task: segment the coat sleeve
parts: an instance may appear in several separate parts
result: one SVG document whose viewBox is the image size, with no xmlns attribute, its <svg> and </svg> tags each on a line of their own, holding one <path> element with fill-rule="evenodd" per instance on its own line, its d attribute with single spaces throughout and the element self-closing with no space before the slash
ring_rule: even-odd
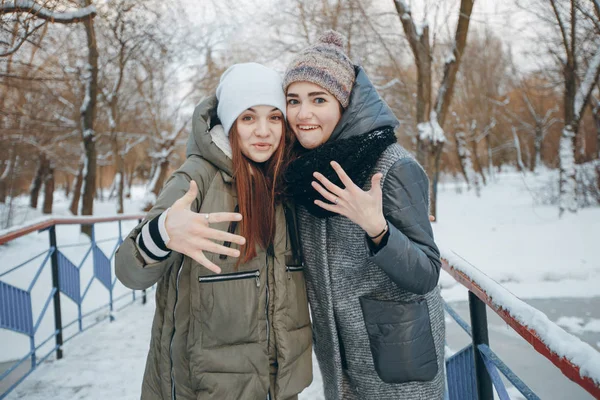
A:
<svg viewBox="0 0 600 400">
<path fill-rule="evenodd" d="M 187 192 L 192 178 L 180 168 L 170 177 L 161 191 L 154 206 L 147 214 L 143 222 L 132 230 L 119 247 L 115 256 L 115 272 L 117 277 L 126 287 L 138 290 L 145 289 L 156 283 L 173 264 L 181 263 L 183 255 L 173 251 L 165 260 L 147 265 L 136 244 L 136 238 L 145 224 L 164 211 Z M 207 174 L 198 174 L 196 181 L 198 188 L 198 197 L 192 209 L 199 210 L 208 182 L 197 181 Z"/>
<path fill-rule="evenodd" d="M 385 271 L 396 284 L 403 289 L 416 294 L 424 294 L 434 289 L 438 282 L 441 265 L 439 250 L 434 241 L 433 233 L 429 218 L 429 180 L 421 167 L 413 158 L 405 158 L 397 161 L 388 172 L 383 188 L 383 212 L 389 226 L 389 234 L 386 244 L 375 254 L 370 257 L 372 261 Z"/>
</svg>

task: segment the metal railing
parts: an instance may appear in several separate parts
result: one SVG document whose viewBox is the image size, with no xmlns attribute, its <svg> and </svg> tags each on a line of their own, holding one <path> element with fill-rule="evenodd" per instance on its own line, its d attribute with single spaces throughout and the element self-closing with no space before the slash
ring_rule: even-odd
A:
<svg viewBox="0 0 600 400">
<path fill-rule="evenodd" d="M 34 370 L 55 351 L 57 360 L 63 358 L 63 345 L 74 337 L 108 318 L 112 321 L 116 303 L 120 304 L 122 308 L 136 301 L 136 292 L 125 288 L 125 292 L 115 297 L 115 287 L 117 280 L 112 271 L 112 262 L 117 249 L 123 240 L 122 222 L 132 220 L 140 221 L 144 215 L 122 215 L 111 217 L 91 218 L 87 217 L 53 218 L 12 230 L 0 235 L 0 246 L 34 232 L 48 232 L 46 250 L 0 273 L 0 330 L 25 335 L 29 338 L 29 351 L 0 373 L 0 400 L 4 398 L 13 390 Z M 57 229 L 58 225 L 91 225 L 91 242 L 57 245 Z M 83 313 L 83 304 L 94 282 L 98 282 L 108 291 L 108 301 L 99 305 L 92 302 L 94 308 Z M 96 225 L 100 223 L 117 223 L 119 236 L 96 240 Z M 52 303 L 54 318 L 53 329 L 48 336 L 40 339 L 40 327 Z M 73 320 L 64 322 L 61 299 L 70 299 L 77 309 L 77 315 Z M 83 247 L 84 257 L 76 263 L 64 253 L 71 247 Z M 25 269 L 35 267 L 34 274 L 24 273 L 10 285 L 6 280 Z M 107 252 L 100 247 L 101 243 L 115 243 L 111 251 Z M 51 275 L 51 279 L 47 279 L 46 285 L 40 284 L 40 277 L 44 274 Z M 146 291 L 141 292 L 141 302 L 146 304 Z M 41 311 L 35 312 L 36 304 L 41 298 Z M 83 266 L 89 266 L 91 260 L 92 271 L 85 271 Z M 82 272 L 86 272 L 89 277 L 85 282 Z M 66 331 L 75 331 L 65 338 Z M 10 261 L 3 257 L 3 265 Z M 36 297 L 32 296 L 32 290 L 36 290 Z M 54 337 L 54 346 L 49 345 Z M 40 290 L 45 292 L 39 297 Z M 37 266 L 33 263 L 41 261 Z"/>
<path fill-rule="evenodd" d="M 122 308 L 136 301 L 136 291 L 129 291 L 115 297 L 114 293 L 117 280 L 113 275 L 111 263 L 118 247 L 122 242 L 122 221 L 141 220 L 143 215 L 123 215 L 114 217 L 95 218 L 75 217 L 44 220 L 0 235 L 0 245 L 34 232 L 48 231 L 47 249 L 0 274 L 0 330 L 6 330 L 25 335 L 29 338 L 29 351 L 0 374 L 0 385 L 17 371 L 19 375 L 4 390 L 0 389 L 0 400 L 4 398 L 36 368 L 55 351 L 57 359 L 62 359 L 64 343 L 107 318 L 113 319 L 112 313 L 116 303 L 128 297 L 131 299 Z M 490 349 L 488 335 L 487 308 L 492 309 L 516 332 L 561 370 L 563 374 L 600 400 L 600 384 L 581 374 L 580 367 L 561 356 L 540 338 L 535 330 L 518 321 L 507 308 L 492 299 L 475 279 L 443 258 L 442 268 L 457 281 L 469 290 L 468 296 L 471 327 L 448 304 L 444 304 L 445 310 L 471 338 L 471 343 L 446 360 L 448 389 L 446 397 L 451 400 L 492 400 L 494 387 L 501 400 L 510 399 L 501 377 L 500 372 L 527 400 L 535 400 L 540 398 Z M 58 245 L 56 228 L 60 225 L 92 225 L 90 243 Z M 51 285 L 40 311 L 35 318 L 31 292 L 39 282 L 41 273 L 51 269 Z M 108 302 L 83 313 L 82 304 L 95 280 L 108 290 Z M 41 259 L 41 263 L 25 289 L 5 282 L 3 278 Z M 48 336 L 36 341 L 36 335 L 51 303 L 54 311 L 54 329 Z M 95 224 L 117 222 L 118 237 L 96 240 Z M 61 294 L 72 301 L 77 307 L 77 317 L 64 324 L 61 302 Z M 66 248 L 87 245 L 84 256 L 77 265 L 64 253 Z M 93 271 L 82 292 L 82 268 L 91 255 Z M 101 248 L 99 244 L 115 240 L 114 247 L 108 256 Z M 76 324 L 75 332 L 64 338 L 65 331 Z M 48 350 L 40 351 L 54 338 L 56 343 Z M 29 370 L 16 371 L 30 359 Z M 95 321 L 84 326 L 86 318 L 95 316 Z M 98 317 L 98 312 L 108 308 L 108 313 Z M 146 303 L 146 293 L 142 290 L 142 302 Z"/>
<path fill-rule="evenodd" d="M 574 364 L 564 356 L 560 356 L 557 350 L 551 348 L 549 344 L 544 342 L 535 329 L 520 322 L 510 310 L 510 306 L 494 298 L 482 288 L 483 284 L 454 265 L 442 257 L 442 268 L 458 282 L 469 290 L 468 295 L 471 327 L 445 302 L 444 306 L 446 311 L 471 338 L 471 343 L 446 360 L 448 389 L 447 398 L 451 400 L 494 400 L 494 387 L 500 400 L 511 400 L 500 376 L 499 371 L 527 400 L 539 400 L 539 398 L 490 348 L 488 336 L 487 307 L 491 309 L 538 352 L 559 368 L 563 375 L 577 384 L 588 392 L 595 398 L 600 399 L 600 382 L 595 382 L 588 376 L 582 375 L 580 366 Z M 517 299 L 513 294 L 502 294 Z M 572 337 L 575 342 L 579 339 Z M 600 353 L 596 359 L 600 360 Z"/>
</svg>

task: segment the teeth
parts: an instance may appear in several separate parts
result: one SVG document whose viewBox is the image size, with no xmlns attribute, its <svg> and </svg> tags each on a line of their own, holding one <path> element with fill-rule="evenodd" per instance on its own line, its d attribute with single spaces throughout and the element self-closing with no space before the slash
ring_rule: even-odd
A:
<svg viewBox="0 0 600 400">
<path fill-rule="evenodd" d="M 299 128 L 303 130 L 311 130 L 316 129 L 319 127 L 316 125 L 299 125 Z"/>
</svg>

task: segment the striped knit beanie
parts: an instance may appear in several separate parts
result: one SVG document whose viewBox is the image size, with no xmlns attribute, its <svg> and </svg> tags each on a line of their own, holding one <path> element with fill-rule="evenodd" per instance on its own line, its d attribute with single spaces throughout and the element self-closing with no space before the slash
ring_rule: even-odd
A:
<svg viewBox="0 0 600 400">
<path fill-rule="evenodd" d="M 283 84 L 285 92 L 291 83 L 302 81 L 310 82 L 322 87 L 332 94 L 341 104 L 345 109 L 348 105 L 351 91 L 355 81 L 355 72 L 353 64 L 344 51 L 345 36 L 333 30 L 329 30 L 320 36 L 316 44 L 308 47 L 303 50 L 294 58 L 286 71 Z"/>
</svg>

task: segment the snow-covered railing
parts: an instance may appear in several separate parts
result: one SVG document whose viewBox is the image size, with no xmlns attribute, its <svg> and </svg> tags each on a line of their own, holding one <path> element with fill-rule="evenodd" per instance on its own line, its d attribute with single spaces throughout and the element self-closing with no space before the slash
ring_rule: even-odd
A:
<svg viewBox="0 0 600 400">
<path fill-rule="evenodd" d="M 99 217 L 81 216 L 53 218 L 41 218 L 25 224 L 2 230 L 0 230 L 0 245 L 26 235 L 32 232 L 44 230 L 51 226 L 62 225 L 84 225 L 107 222 L 112 222 L 132 220 L 140 220 L 145 216 L 141 214 L 123 214 L 117 216 Z"/>
<path fill-rule="evenodd" d="M 593 348 L 576 337 L 568 333 L 549 319 L 545 314 L 524 302 L 452 251 L 442 249 L 442 268 L 458 282 L 469 290 L 469 300 L 475 297 L 489 307 L 505 321 L 509 326 L 531 345 L 540 354 L 544 356 L 556 366 L 562 373 L 595 397 L 600 399 L 600 353 Z M 484 358 L 496 365 L 503 372 L 513 373 L 491 351 L 487 345 L 477 341 L 474 336 L 473 341 L 473 347 L 483 354 Z M 464 322 L 457 320 L 458 316 L 451 315 L 465 330 Z M 529 399 L 538 397 L 532 394 L 523 393 Z M 520 391 L 522 386 L 529 390 L 524 385 L 514 384 Z M 487 327 L 484 339 L 487 343 Z M 513 375 L 509 380 L 517 377 Z M 477 323 L 472 321 L 473 326 Z"/>
<path fill-rule="evenodd" d="M 117 248 L 123 242 L 122 221 L 140 220 L 145 216 L 136 214 L 105 217 L 70 217 L 41 219 L 29 224 L 0 231 L 0 246 L 34 232 L 48 231 L 48 244 L 40 248 L 37 236 L 25 250 L 32 252 L 31 257 L 15 266 L 10 266 L 10 256 L 2 255 L 3 269 L 0 273 L 0 331 L 22 334 L 29 338 L 29 350 L 18 348 L 12 351 L 11 366 L 5 371 L 0 370 L 0 400 L 4 398 L 47 358 L 55 351 L 57 359 L 62 358 L 63 344 L 79 334 L 106 319 L 114 320 L 113 313 L 116 303 L 129 298 L 122 308 L 136 301 L 136 292 L 121 286 L 115 288 L 117 280 L 113 273 L 112 264 Z M 91 225 L 90 242 L 57 245 L 57 225 Z M 116 223 L 118 229 L 109 229 L 111 233 L 118 233 L 118 236 L 96 240 L 95 223 Z M 51 305 L 55 320 L 52 328 L 45 318 Z M 95 290 L 91 290 L 93 282 L 98 282 L 99 296 L 86 296 Z M 76 262 L 72 262 L 71 248 L 82 248 L 74 253 L 83 258 Z M 85 268 L 86 260 L 91 260 L 92 270 Z M 146 292 L 142 290 L 142 303 L 146 303 Z M 61 301 L 70 300 L 68 305 L 61 306 Z M 110 247 L 109 252 L 102 249 L 107 243 Z M 106 298 L 102 287 L 106 288 L 108 301 L 104 303 Z M 72 321 L 63 323 L 63 315 Z M 87 297 L 86 310 L 81 309 Z M 0 251 L 9 253 L 8 246 Z M 53 338 L 56 343 L 49 349 Z M 7 361 L 3 353 L 3 362 Z"/>
</svg>

